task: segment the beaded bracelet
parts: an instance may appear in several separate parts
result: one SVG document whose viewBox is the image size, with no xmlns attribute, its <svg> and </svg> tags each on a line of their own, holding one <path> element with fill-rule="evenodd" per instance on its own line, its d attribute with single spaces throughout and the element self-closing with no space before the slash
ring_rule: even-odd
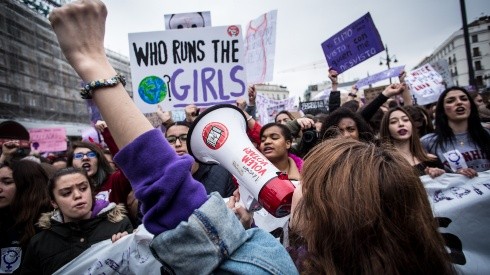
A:
<svg viewBox="0 0 490 275">
<path fill-rule="evenodd" d="M 92 97 L 92 92 L 97 89 L 100 88 L 107 87 L 111 87 L 115 86 L 120 83 L 124 86 L 126 85 L 126 81 L 124 76 L 118 73 L 113 77 L 108 79 L 104 79 L 96 80 L 86 83 L 82 84 L 82 87 L 80 93 L 82 99 L 91 99 Z"/>
</svg>

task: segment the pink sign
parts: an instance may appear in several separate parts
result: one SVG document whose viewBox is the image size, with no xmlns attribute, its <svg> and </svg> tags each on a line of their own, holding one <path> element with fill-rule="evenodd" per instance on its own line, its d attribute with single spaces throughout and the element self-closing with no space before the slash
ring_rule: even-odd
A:
<svg viewBox="0 0 490 275">
<path fill-rule="evenodd" d="M 66 129 L 62 127 L 56 128 L 42 128 L 30 129 L 29 131 L 31 143 L 31 148 L 40 152 L 56 152 L 63 151 L 67 150 Z"/>
</svg>

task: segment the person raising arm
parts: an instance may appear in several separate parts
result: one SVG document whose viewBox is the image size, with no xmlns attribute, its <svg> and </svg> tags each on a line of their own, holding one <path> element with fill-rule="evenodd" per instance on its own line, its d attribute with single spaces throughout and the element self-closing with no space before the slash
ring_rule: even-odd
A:
<svg viewBox="0 0 490 275">
<path fill-rule="evenodd" d="M 103 45 L 107 12 L 105 5 L 100 0 L 84 0 L 73 2 L 53 10 L 49 18 L 65 57 L 85 83 L 101 79 L 107 85 L 94 85 L 92 96 L 113 135 L 114 139 L 120 150 L 115 157 L 116 162 L 130 181 L 137 199 L 142 202 L 143 222 L 148 231 L 156 235 L 150 246 L 154 254 L 165 267 L 177 274 L 195 274 L 211 273 L 218 269 L 224 273 L 250 273 L 297 274 L 294 265 L 283 247 L 269 234 L 259 229 L 245 230 L 233 212 L 228 209 L 219 195 L 213 194 L 208 199 L 203 185 L 193 179 L 189 170 L 194 161 L 190 155 L 178 156 L 168 143 L 159 129 L 154 129 L 150 123 L 138 109 L 119 82 L 123 82 L 107 59 Z"/>
</svg>

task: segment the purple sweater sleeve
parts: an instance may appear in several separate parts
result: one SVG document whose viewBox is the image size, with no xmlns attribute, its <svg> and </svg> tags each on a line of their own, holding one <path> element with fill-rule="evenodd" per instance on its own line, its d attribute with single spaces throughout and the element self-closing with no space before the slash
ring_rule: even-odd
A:
<svg viewBox="0 0 490 275">
<path fill-rule="evenodd" d="M 123 148 L 115 156 L 115 161 L 130 181 L 136 197 L 142 204 L 142 211 L 144 215 L 143 222 L 147 230 L 153 234 L 157 235 L 167 230 L 174 229 L 181 221 L 187 221 L 195 209 L 199 208 L 207 199 L 207 195 L 204 186 L 199 182 L 193 179 L 190 170 L 194 161 L 191 155 L 178 156 L 165 139 L 159 128 L 145 133 Z"/>
</svg>

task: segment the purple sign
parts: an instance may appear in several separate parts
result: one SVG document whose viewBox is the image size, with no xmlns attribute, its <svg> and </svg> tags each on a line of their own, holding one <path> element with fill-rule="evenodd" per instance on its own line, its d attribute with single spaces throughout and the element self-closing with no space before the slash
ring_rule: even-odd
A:
<svg viewBox="0 0 490 275">
<path fill-rule="evenodd" d="M 356 83 L 356 87 L 359 89 L 362 87 L 375 83 L 379 81 L 393 77 L 398 77 L 401 72 L 403 71 L 405 66 L 398 66 L 400 67 L 391 68 L 387 70 L 377 73 L 373 75 L 360 80 Z"/>
<path fill-rule="evenodd" d="M 384 50 L 384 47 L 379 34 L 370 15 L 369 12 L 328 39 L 321 44 L 328 64 L 330 68 L 336 70 L 339 74 L 351 68 Z"/>
</svg>

